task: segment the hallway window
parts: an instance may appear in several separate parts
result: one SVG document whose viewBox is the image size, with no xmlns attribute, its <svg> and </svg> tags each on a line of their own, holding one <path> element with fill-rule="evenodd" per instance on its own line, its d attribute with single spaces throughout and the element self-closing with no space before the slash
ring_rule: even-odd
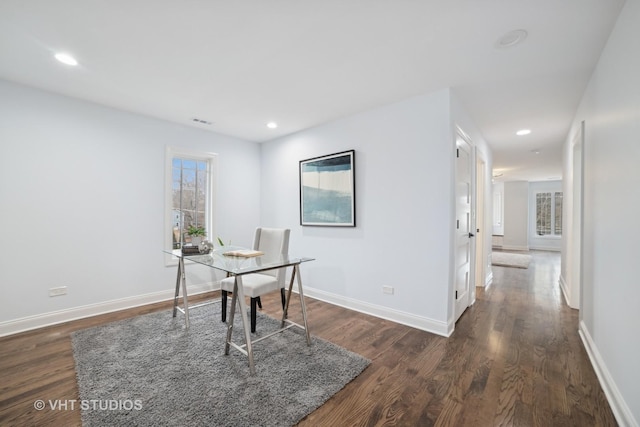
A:
<svg viewBox="0 0 640 427">
<path fill-rule="evenodd" d="M 540 236 L 562 236 L 562 210 L 563 192 L 541 192 L 536 194 L 536 233 Z"/>
<path fill-rule="evenodd" d="M 554 235 L 562 235 L 562 212 L 563 192 L 555 192 L 554 195 Z"/>
</svg>

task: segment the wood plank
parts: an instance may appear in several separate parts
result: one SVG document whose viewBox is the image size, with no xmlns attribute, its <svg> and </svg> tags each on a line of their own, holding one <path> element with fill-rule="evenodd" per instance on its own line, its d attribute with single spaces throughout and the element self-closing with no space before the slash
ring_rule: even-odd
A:
<svg viewBox="0 0 640 427">
<path fill-rule="evenodd" d="M 298 426 L 434 426 L 484 426 L 507 425 L 546 426 L 617 425 L 578 334 L 578 313 L 564 304 L 557 282 L 559 271 L 559 254 L 535 252 L 529 269 L 494 267 L 494 282 L 488 290 L 477 288 L 477 300 L 461 317 L 452 336 L 446 338 L 316 300 L 306 299 L 311 334 L 368 357 L 373 362 L 361 375 L 300 422 Z M 80 320 L 11 336 L 0 338 L 0 425 L 81 425 L 79 410 L 35 410 L 34 403 L 37 399 L 78 400 L 78 394 L 70 336 L 73 331 L 169 308 L 173 302 L 169 301 Z M 276 293 L 263 298 L 263 313 L 279 319 L 281 315 L 280 296 Z M 290 319 L 301 323 L 298 295 L 290 303 Z M 218 292 L 192 298 L 193 302 L 219 296 Z"/>
</svg>

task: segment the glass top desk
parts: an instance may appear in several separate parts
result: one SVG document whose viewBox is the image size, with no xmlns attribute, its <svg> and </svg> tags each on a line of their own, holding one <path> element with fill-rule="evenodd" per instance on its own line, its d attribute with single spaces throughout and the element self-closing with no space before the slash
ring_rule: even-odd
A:
<svg viewBox="0 0 640 427">
<path fill-rule="evenodd" d="M 295 326 L 305 330 L 307 345 L 311 344 L 308 328 L 302 283 L 299 266 L 304 262 L 313 261 L 313 258 L 297 257 L 286 255 L 266 253 L 260 256 L 244 257 L 223 255 L 229 251 L 243 250 L 244 248 L 233 246 L 226 246 L 207 254 L 185 255 L 179 250 L 164 250 L 178 259 L 178 268 L 174 300 L 173 317 L 177 315 L 179 291 L 181 287 L 184 301 L 184 311 L 186 327 L 189 328 L 189 312 L 187 298 L 185 272 L 185 260 L 210 267 L 225 272 L 229 276 L 235 277 L 234 287 L 227 329 L 225 348 L 225 355 L 229 354 L 231 346 L 248 356 L 250 372 L 255 375 L 255 368 L 253 359 L 252 344 Z M 242 275 L 281 268 L 293 267 L 282 318 L 281 329 L 252 341 L 250 334 L 250 329 L 242 283 Z M 304 325 L 300 325 L 287 319 L 287 313 L 292 292 L 293 284 L 297 278 L 297 282 Z M 240 346 L 232 341 L 233 324 L 237 304 L 238 305 L 243 325 L 245 344 Z"/>
</svg>

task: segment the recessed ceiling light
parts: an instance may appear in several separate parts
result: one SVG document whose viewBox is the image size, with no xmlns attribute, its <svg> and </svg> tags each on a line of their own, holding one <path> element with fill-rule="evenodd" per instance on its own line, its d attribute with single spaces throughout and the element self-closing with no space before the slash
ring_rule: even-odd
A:
<svg viewBox="0 0 640 427">
<path fill-rule="evenodd" d="M 277 123 L 275 122 L 268 122 L 266 126 L 271 129 L 274 129 L 278 127 Z"/>
<path fill-rule="evenodd" d="M 55 54 L 55 57 L 58 61 L 71 66 L 76 66 L 78 65 L 78 61 L 72 56 L 66 53 L 59 53 Z"/>
<path fill-rule="evenodd" d="M 535 150 L 531 150 L 531 152 L 537 155 L 540 154 L 541 151 L 538 149 L 533 149 Z"/>
<path fill-rule="evenodd" d="M 528 34 L 526 30 L 521 29 L 517 29 L 509 32 L 505 34 L 496 41 L 495 46 L 496 48 L 503 49 L 509 48 L 521 43 L 526 39 Z"/>
<path fill-rule="evenodd" d="M 529 129 L 522 129 L 518 131 L 517 130 L 516 135 L 521 136 L 527 135 L 531 133 L 531 130 Z"/>
</svg>

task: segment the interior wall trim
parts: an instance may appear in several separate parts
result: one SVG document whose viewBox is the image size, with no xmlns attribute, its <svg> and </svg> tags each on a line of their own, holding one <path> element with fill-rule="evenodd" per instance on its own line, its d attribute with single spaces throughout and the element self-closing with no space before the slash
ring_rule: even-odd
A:
<svg viewBox="0 0 640 427">
<path fill-rule="evenodd" d="M 489 288 L 489 287 L 493 282 L 493 272 L 491 271 L 487 274 L 485 282 L 485 289 Z"/>
<path fill-rule="evenodd" d="M 66 322 L 145 305 L 174 299 L 175 288 L 168 290 L 87 305 L 30 316 L 0 323 L 0 337 L 28 331 Z M 219 282 L 191 285 L 187 286 L 187 291 L 189 296 L 220 289 Z"/>
<path fill-rule="evenodd" d="M 579 327 L 579 334 L 592 365 L 609 403 L 616 419 L 621 426 L 640 427 L 637 421 L 625 401 L 599 352 L 597 347 L 590 334 L 584 322 L 581 321 Z"/>
<path fill-rule="evenodd" d="M 501 248 L 502 250 L 521 251 L 529 251 L 529 246 L 522 246 L 506 245 L 502 245 Z"/>
<path fill-rule="evenodd" d="M 316 299 L 359 312 L 405 325 L 446 337 L 450 336 L 454 329 L 454 324 L 452 321 L 444 322 L 378 305 L 369 303 L 304 286 L 304 296 Z"/>
<path fill-rule="evenodd" d="M 159 302 L 172 300 L 174 296 L 174 288 L 168 290 L 114 300 L 35 315 L 0 323 L 0 337 L 15 334 L 66 322 Z M 376 305 L 311 288 L 305 286 L 305 296 L 323 301 L 349 309 L 378 317 L 446 337 L 450 336 L 454 329 L 454 322 L 443 322 L 382 306 Z M 187 287 L 189 296 L 221 289 L 219 282 L 191 285 Z M 297 293 L 297 284 L 294 289 Z"/>
<path fill-rule="evenodd" d="M 549 251 L 552 252 L 561 252 L 561 248 L 559 247 L 554 246 L 534 245 L 529 245 L 529 250 Z"/>
<path fill-rule="evenodd" d="M 558 282 L 564 298 L 565 303 L 569 306 L 570 306 L 569 302 L 570 300 L 568 292 L 568 287 L 566 282 L 562 274 L 560 274 Z"/>
</svg>

